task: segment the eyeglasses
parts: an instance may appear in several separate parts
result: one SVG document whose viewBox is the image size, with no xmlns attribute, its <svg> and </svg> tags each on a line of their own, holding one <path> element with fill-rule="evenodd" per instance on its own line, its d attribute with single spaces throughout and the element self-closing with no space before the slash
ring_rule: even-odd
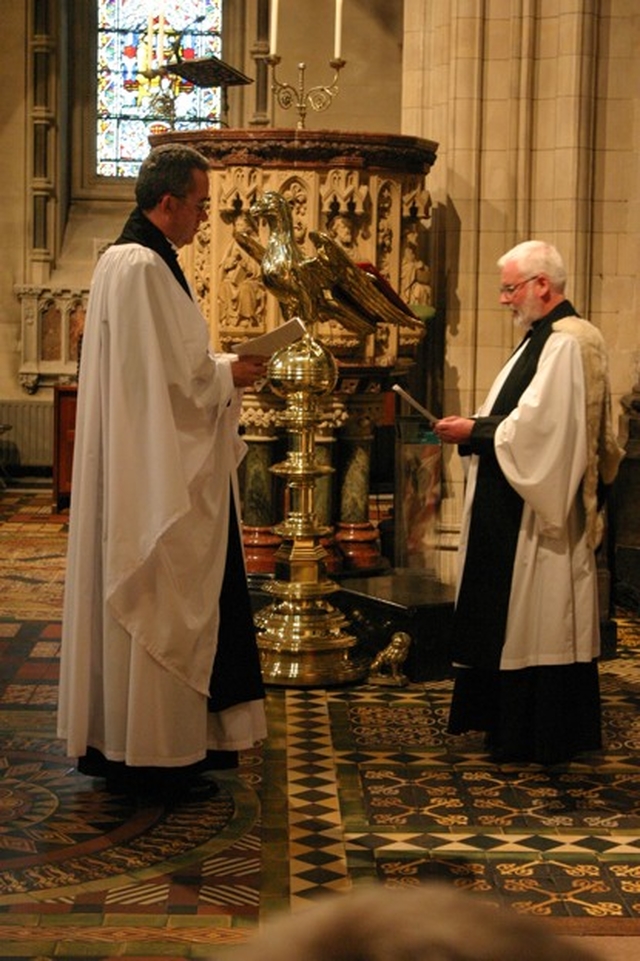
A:
<svg viewBox="0 0 640 961">
<path fill-rule="evenodd" d="M 504 295 L 511 298 L 521 287 L 534 280 L 538 279 L 539 275 L 534 275 L 515 284 L 511 284 L 501 285 L 499 288 L 500 295 Z"/>
<path fill-rule="evenodd" d="M 203 214 L 208 213 L 210 206 L 210 199 L 206 198 L 196 203 L 193 202 L 182 196 L 174 195 L 178 199 L 182 201 L 187 206 L 189 206 L 197 210 L 199 214 Z"/>
</svg>

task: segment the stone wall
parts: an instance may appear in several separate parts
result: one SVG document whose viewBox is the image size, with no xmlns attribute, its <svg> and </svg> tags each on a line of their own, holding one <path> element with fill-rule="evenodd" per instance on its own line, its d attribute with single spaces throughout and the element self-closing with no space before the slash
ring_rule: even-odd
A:
<svg viewBox="0 0 640 961">
<path fill-rule="evenodd" d="M 443 405 L 446 413 L 472 413 L 519 336 L 508 315 L 498 307 L 496 259 L 518 241 L 541 237 L 559 246 L 569 270 L 568 295 L 580 312 L 599 326 L 608 343 L 615 416 L 620 414 L 619 399 L 630 391 L 640 347 L 638 264 L 640 260 L 640 60 L 637 56 L 640 16 L 637 6 L 621 0 L 595 5 L 585 0 L 545 0 L 538 4 L 510 0 L 484 5 L 472 3 L 435 4 L 425 0 L 413 0 L 405 5 L 402 132 L 439 141 L 439 157 L 429 181 L 433 204 L 430 258 L 436 303 L 447 323 Z M 445 527 L 454 540 L 462 485 L 456 455 L 450 455 L 451 497 L 443 513 Z"/>
</svg>

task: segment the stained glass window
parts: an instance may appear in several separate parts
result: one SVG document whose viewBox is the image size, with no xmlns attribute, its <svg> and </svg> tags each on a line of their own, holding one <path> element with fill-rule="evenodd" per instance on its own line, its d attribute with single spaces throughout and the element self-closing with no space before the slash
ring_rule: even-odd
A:
<svg viewBox="0 0 640 961">
<path fill-rule="evenodd" d="M 102 176 L 136 176 L 140 163 L 149 151 L 149 134 L 172 129 L 195 129 L 220 125 L 221 89 L 196 86 L 189 79 L 161 70 L 164 65 L 209 56 L 221 58 L 222 0 L 118 0 L 98 0 L 96 172 Z"/>
</svg>

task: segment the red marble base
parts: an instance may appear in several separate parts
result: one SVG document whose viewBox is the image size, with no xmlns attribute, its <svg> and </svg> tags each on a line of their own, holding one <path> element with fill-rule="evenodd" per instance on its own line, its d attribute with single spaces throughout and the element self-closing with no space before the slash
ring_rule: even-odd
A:
<svg viewBox="0 0 640 961">
<path fill-rule="evenodd" d="M 282 541 L 281 537 L 273 533 L 272 527 L 253 527 L 243 526 L 242 537 L 245 554 L 247 574 L 275 574 L 275 554 Z"/>
<path fill-rule="evenodd" d="M 378 531 L 369 521 L 356 523 L 338 523 L 335 540 L 344 558 L 343 567 L 346 571 L 375 569 L 388 566 L 388 561 L 382 556 L 380 539 Z"/>
</svg>

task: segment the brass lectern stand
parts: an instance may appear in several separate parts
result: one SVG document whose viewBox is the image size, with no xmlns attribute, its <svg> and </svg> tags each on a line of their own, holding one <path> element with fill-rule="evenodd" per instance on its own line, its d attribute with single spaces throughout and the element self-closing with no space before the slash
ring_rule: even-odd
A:
<svg viewBox="0 0 640 961">
<path fill-rule="evenodd" d="M 331 393 L 337 382 L 336 364 L 330 352 L 308 333 L 298 341 L 276 352 L 269 362 L 268 376 L 272 391 L 286 399 L 286 407 L 282 416 L 289 436 L 289 448 L 286 460 L 271 467 L 273 472 L 286 478 L 288 508 L 284 521 L 273 529 L 283 540 L 276 553 L 275 579 L 263 588 L 276 599 L 255 616 L 264 681 L 268 684 L 299 686 L 326 686 L 353 682 L 366 676 L 366 663 L 352 658 L 356 638 L 344 631 L 347 621 L 345 616 L 325 599 L 339 587 L 326 576 L 326 551 L 320 542 L 330 529 L 320 525 L 313 507 L 316 479 L 334 469 L 318 462 L 315 453 L 315 430 L 320 418 L 318 399 Z"/>
</svg>

